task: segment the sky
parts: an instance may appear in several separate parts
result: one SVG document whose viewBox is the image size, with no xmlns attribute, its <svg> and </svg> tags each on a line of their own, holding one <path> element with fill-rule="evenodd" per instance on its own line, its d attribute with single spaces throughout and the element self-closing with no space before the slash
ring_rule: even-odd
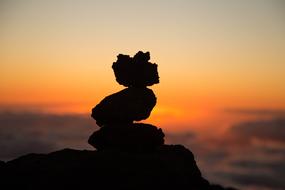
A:
<svg viewBox="0 0 285 190">
<path fill-rule="evenodd" d="M 97 127 L 89 116 L 92 108 L 105 97 L 124 88 L 116 82 L 111 66 L 116 60 L 116 56 L 121 53 L 133 56 L 138 51 L 150 51 L 151 62 L 158 64 L 160 83 L 150 87 L 155 93 L 158 99 L 150 118 L 143 122 L 155 124 L 169 134 L 168 142 L 184 144 L 196 153 L 201 167 L 206 168 L 205 175 L 217 182 L 247 186 L 249 182 L 243 179 L 241 173 L 250 171 L 255 175 L 247 177 L 253 179 L 249 189 L 280 189 L 285 188 L 285 184 L 277 180 L 274 184 L 254 184 L 274 175 L 257 176 L 257 168 L 262 166 L 262 170 L 276 168 L 281 158 L 285 158 L 285 134 L 284 129 L 285 111 L 285 2 L 280 0 L 120 0 L 4 0 L 0 1 L 0 136 L 14 135 L 18 138 L 17 130 L 23 131 L 22 141 L 27 145 L 19 150 L 9 147 L 7 141 L 3 140 L 0 145 L 8 150 L 6 155 L 1 155 L 4 160 L 30 151 L 53 150 L 59 147 L 70 146 L 80 148 L 88 146 L 83 144 L 83 136 L 91 133 Z M 31 134 L 41 134 L 39 141 L 45 140 L 43 147 L 29 148 Z M 75 127 L 70 120 L 78 120 L 92 127 L 82 130 L 80 138 L 74 134 L 81 130 Z M 265 160 L 260 160 L 260 156 L 272 151 L 276 153 Z M 220 163 L 211 171 L 219 171 L 219 174 L 207 171 L 214 161 Z M 65 128 L 52 127 L 60 125 L 53 120 L 60 117 Z M 69 141 L 61 139 L 63 131 L 71 135 Z M 19 122 L 28 115 L 31 121 L 26 123 Z M 256 152 L 252 157 L 243 157 L 247 152 Z M 249 168 L 247 162 L 258 164 L 255 168 Z M 277 176 L 285 177 L 284 173 L 273 170 Z M 75 132 L 71 134 L 67 132 L 70 125 Z M 50 146 L 54 139 L 59 140 L 56 145 Z M 230 149 L 234 149 L 238 152 L 235 156 Z M 243 147 L 250 142 L 251 146 Z M 225 178 L 232 175 L 232 179 Z M 214 153 L 208 156 L 207 152 Z M 39 121 L 38 118 L 46 118 Z"/>
</svg>

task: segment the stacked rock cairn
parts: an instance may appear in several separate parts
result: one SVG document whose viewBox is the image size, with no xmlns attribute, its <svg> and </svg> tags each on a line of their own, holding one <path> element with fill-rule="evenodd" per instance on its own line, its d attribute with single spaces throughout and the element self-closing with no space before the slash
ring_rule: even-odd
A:
<svg viewBox="0 0 285 190">
<path fill-rule="evenodd" d="M 132 58 L 128 55 L 118 54 L 116 63 L 115 61 L 112 66 L 117 82 L 127 88 L 106 97 L 97 105 L 92 110 L 92 115 L 100 129 L 92 134 L 87 142 L 98 150 L 115 149 L 132 151 L 153 150 L 159 146 L 164 144 L 164 134 L 161 129 L 149 124 L 134 122 L 146 119 L 150 116 L 151 111 L 156 104 L 156 97 L 152 90 L 146 87 L 159 83 L 159 78 L 156 64 L 149 62 L 150 58 L 149 52 L 144 53 L 140 51 Z"/>
</svg>

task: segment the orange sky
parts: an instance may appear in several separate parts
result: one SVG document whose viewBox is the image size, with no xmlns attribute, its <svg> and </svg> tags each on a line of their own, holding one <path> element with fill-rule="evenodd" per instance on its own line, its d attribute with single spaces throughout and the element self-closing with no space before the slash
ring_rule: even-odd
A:
<svg viewBox="0 0 285 190">
<path fill-rule="evenodd" d="M 178 124 L 184 129 L 189 128 L 193 129 L 216 123 L 236 120 L 222 111 L 229 108 L 285 110 L 285 42 L 284 3 L 280 1 L 229 1 L 223 0 L 214 2 L 210 0 L 198 1 L 185 0 L 169 1 L 158 0 L 154 1 L 91 1 L 87 0 L 79 1 L 37 1 L 33 0 L 17 1 L 2 0 L 0 4 L 0 107 L 4 110 L 36 110 L 60 113 L 72 112 L 81 113 L 89 112 L 102 98 L 123 88 L 115 80 L 111 66 L 119 53 L 134 55 L 138 50 L 151 51 L 151 61 L 159 64 L 160 84 L 151 87 L 155 92 L 158 99 L 158 103 L 149 121 L 172 130 L 171 124 Z"/>
</svg>

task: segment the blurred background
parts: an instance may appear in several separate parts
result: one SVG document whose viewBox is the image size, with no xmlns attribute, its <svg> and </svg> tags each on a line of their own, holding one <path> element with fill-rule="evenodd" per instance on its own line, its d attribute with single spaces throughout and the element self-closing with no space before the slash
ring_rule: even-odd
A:
<svg viewBox="0 0 285 190">
<path fill-rule="evenodd" d="M 93 149 L 87 142 L 88 137 L 98 128 L 94 120 L 90 117 L 91 109 L 105 97 L 124 88 L 116 82 L 111 66 L 119 53 L 133 55 L 139 50 L 151 52 L 151 62 L 158 64 L 160 83 L 151 87 L 159 100 L 149 119 L 142 122 L 154 124 L 166 133 L 166 142 L 170 144 L 183 144 L 193 152 L 204 177 L 212 182 L 248 190 L 274 190 L 285 189 L 285 34 L 285 0 L 120 0 L 0 0 L 0 160 L 6 161 L 31 152 L 45 153 L 64 148 Z"/>
</svg>

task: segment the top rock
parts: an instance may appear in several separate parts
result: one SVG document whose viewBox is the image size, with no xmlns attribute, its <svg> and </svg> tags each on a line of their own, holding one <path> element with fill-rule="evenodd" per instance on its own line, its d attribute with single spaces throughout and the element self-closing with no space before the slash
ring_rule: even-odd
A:
<svg viewBox="0 0 285 190">
<path fill-rule="evenodd" d="M 128 55 L 119 54 L 117 57 L 117 61 L 113 63 L 112 67 L 114 71 L 116 79 L 118 83 L 127 87 L 144 87 L 159 83 L 159 78 L 157 70 L 157 64 L 156 64 L 149 62 L 150 56 L 149 52 L 144 53 L 140 50 L 133 58 Z"/>
</svg>

